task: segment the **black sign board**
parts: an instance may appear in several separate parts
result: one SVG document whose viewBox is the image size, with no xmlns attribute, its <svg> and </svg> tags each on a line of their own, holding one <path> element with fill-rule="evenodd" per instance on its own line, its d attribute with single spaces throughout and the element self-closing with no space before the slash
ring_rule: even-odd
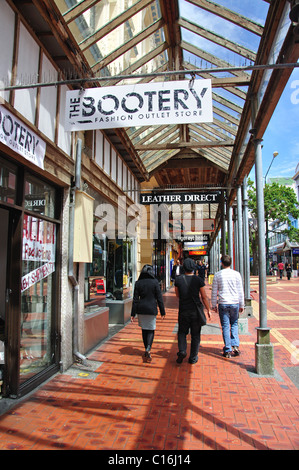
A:
<svg viewBox="0 0 299 470">
<path fill-rule="evenodd" d="M 199 242 L 205 243 L 209 243 L 210 239 L 210 235 L 208 234 L 191 234 L 187 235 L 175 236 L 176 241 L 181 242 L 196 242 L 201 243 Z"/>
<path fill-rule="evenodd" d="M 210 192 L 182 193 L 157 193 L 159 192 L 141 193 L 140 196 L 140 204 L 146 205 L 157 204 L 208 204 L 219 203 L 221 199 L 221 191 L 212 191 Z"/>
</svg>

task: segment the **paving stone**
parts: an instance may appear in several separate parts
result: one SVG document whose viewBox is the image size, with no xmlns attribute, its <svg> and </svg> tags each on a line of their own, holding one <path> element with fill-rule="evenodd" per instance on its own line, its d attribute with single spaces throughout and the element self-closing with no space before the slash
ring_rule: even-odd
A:
<svg viewBox="0 0 299 470">
<path fill-rule="evenodd" d="M 158 316 L 151 363 L 143 363 L 143 346 L 140 329 L 136 321 L 116 330 L 89 355 L 86 367 L 76 363 L 67 371 L 54 377 L 30 395 L 21 400 L 14 401 L 0 410 L 0 450 L 71 450 L 144 451 L 183 450 L 193 452 L 201 450 L 299 450 L 299 413 L 298 366 L 294 347 L 299 339 L 299 278 L 288 283 L 281 281 L 268 295 L 268 322 L 274 350 L 275 371 L 274 376 L 261 376 L 255 373 L 255 345 L 258 322 L 258 293 L 253 295 L 253 316 L 248 319 L 248 334 L 241 334 L 241 355 L 228 360 L 222 356 L 222 333 L 217 314 L 213 313 L 212 319 L 203 329 L 198 364 L 188 364 L 188 355 L 181 365 L 176 364 L 177 350 L 177 312 L 178 302 L 172 289 L 164 295 L 166 318 L 162 321 Z"/>
</svg>

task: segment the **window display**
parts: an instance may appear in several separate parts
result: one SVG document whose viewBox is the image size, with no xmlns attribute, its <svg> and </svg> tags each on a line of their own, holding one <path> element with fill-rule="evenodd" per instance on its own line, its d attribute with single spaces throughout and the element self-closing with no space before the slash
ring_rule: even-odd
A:
<svg viewBox="0 0 299 470">
<path fill-rule="evenodd" d="M 56 235 L 56 227 L 53 223 L 26 214 L 24 215 L 23 232 L 22 273 L 21 286 L 21 336 L 20 359 L 20 372 L 21 382 L 34 375 L 45 367 L 51 364 L 52 358 L 52 348 L 51 337 L 52 327 L 53 295 L 54 289 L 53 274 L 55 270 Z"/>
<path fill-rule="evenodd" d="M 135 246 L 133 238 L 118 238 L 112 235 L 113 231 L 99 231 L 99 227 L 104 227 L 105 224 L 101 223 L 101 218 L 96 215 L 96 209 L 103 204 L 107 206 L 106 201 L 102 198 L 92 189 L 88 187 L 88 192 L 94 199 L 95 203 L 93 245 L 93 262 L 85 264 L 85 313 L 92 313 L 95 309 L 106 305 L 106 298 L 113 300 L 124 300 L 133 296 L 133 286 L 135 278 L 136 265 L 135 258 Z M 117 209 L 112 207 L 111 213 L 116 215 Z M 98 211 L 99 214 L 104 211 Z"/>
</svg>

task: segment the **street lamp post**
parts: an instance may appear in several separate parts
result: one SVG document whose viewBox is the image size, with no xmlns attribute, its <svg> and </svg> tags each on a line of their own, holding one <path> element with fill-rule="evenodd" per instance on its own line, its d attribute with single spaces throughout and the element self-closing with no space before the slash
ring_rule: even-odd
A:
<svg viewBox="0 0 299 470">
<path fill-rule="evenodd" d="M 273 153 L 273 157 L 271 162 L 269 166 L 265 176 L 264 179 L 265 185 L 266 183 L 266 179 L 272 165 L 275 158 L 277 157 L 279 153 L 276 151 L 274 152 Z"/>
<path fill-rule="evenodd" d="M 269 243 L 268 230 L 268 214 L 266 217 L 266 271 L 268 276 L 270 273 L 269 253 Z M 278 152 L 276 151 L 274 152 L 273 153 L 273 157 L 268 169 L 264 178 L 264 187 L 266 184 L 266 179 L 270 169 L 274 160 L 278 155 Z"/>
<path fill-rule="evenodd" d="M 267 325 L 267 300 L 266 277 L 266 273 L 265 244 L 265 216 L 263 183 L 262 170 L 262 150 L 261 139 L 256 138 L 254 128 L 252 131 L 254 138 L 253 140 L 255 148 L 255 164 L 256 186 L 257 213 L 258 233 L 259 272 L 259 326 L 257 329 L 257 341 L 255 345 L 255 352 L 256 372 L 260 375 L 274 375 L 274 352 L 273 345 L 270 341 L 270 330 Z"/>
</svg>

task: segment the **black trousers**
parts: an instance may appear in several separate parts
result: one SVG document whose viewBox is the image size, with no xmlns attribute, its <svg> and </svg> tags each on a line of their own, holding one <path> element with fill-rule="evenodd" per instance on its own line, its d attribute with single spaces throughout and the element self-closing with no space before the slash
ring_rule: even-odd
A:
<svg viewBox="0 0 299 470">
<path fill-rule="evenodd" d="M 178 344 L 179 352 L 186 353 L 187 345 L 187 336 L 190 330 L 191 334 L 191 342 L 190 359 L 193 359 L 197 357 L 200 344 L 201 334 L 201 325 L 199 325 L 198 317 L 197 312 L 191 311 L 187 312 L 183 312 L 179 311 L 178 322 L 179 325 L 178 330 Z"/>
<path fill-rule="evenodd" d="M 155 330 L 148 330 L 142 329 L 142 335 L 144 346 L 147 351 L 150 351 L 154 338 Z"/>
</svg>

